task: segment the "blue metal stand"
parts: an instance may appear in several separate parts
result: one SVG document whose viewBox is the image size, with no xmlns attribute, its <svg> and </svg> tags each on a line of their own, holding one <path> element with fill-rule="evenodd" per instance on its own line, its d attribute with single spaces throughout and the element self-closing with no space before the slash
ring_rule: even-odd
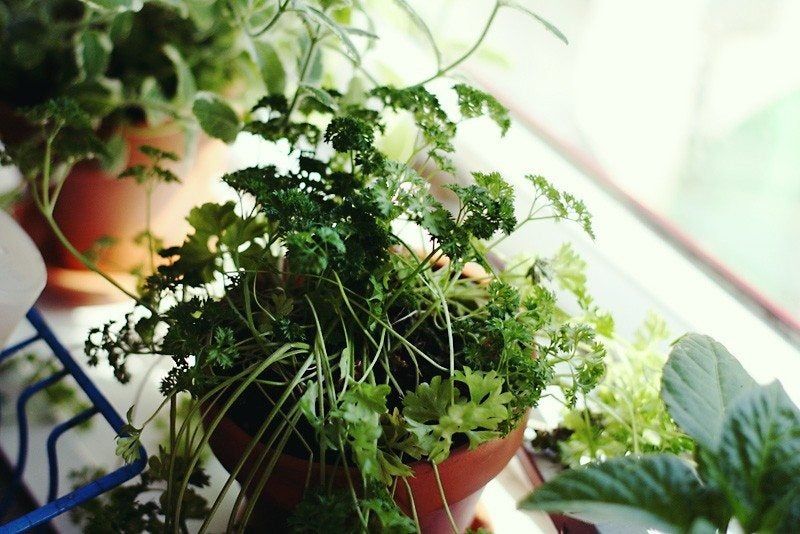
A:
<svg viewBox="0 0 800 534">
<path fill-rule="evenodd" d="M 47 344 L 63 367 L 60 371 L 28 386 L 19 396 L 16 404 L 19 438 L 17 459 L 13 469 L 12 479 L 5 495 L 0 498 L 0 518 L 5 516 L 22 486 L 28 451 L 28 427 L 26 404 L 33 395 L 70 374 L 90 400 L 92 406 L 68 420 L 55 426 L 50 433 L 46 443 L 49 472 L 49 485 L 47 502 L 38 508 L 0 526 L 0 532 L 7 533 L 25 532 L 52 519 L 109 490 L 124 483 L 142 472 L 146 464 L 146 452 L 141 448 L 140 459 L 133 463 L 127 464 L 104 476 L 58 498 L 58 463 L 56 449 L 57 440 L 66 431 L 82 423 L 96 414 L 100 413 L 118 435 L 124 423 L 120 416 L 73 359 L 66 348 L 60 343 L 37 310 L 31 308 L 26 317 L 36 331 L 35 335 L 0 352 L 0 363 L 38 340 Z"/>
</svg>

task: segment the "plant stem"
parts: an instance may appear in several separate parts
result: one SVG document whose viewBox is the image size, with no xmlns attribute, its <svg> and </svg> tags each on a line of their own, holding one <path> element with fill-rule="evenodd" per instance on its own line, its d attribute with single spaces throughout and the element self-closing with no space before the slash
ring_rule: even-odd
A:
<svg viewBox="0 0 800 534">
<path fill-rule="evenodd" d="M 455 534 L 459 534 L 459 530 L 456 524 L 448 505 L 438 469 L 436 462 L 431 462 L 437 485 L 438 490 L 449 522 L 454 533 Z"/>
<path fill-rule="evenodd" d="M 453 62 L 446 66 L 438 69 L 437 72 L 428 78 L 414 85 L 419 86 L 424 85 L 442 76 L 460 65 L 473 54 L 485 39 L 502 4 L 497 0 L 481 33 L 475 43 L 461 56 Z"/>
<path fill-rule="evenodd" d="M 303 85 L 305 81 L 318 41 L 317 35 L 310 30 L 308 30 L 309 46 L 306 56 L 302 65 L 298 81 L 298 86 L 295 92 L 285 115 L 285 124 L 287 124 L 298 102 L 300 94 L 303 89 Z"/>
<path fill-rule="evenodd" d="M 419 520 L 416 508 L 414 497 L 410 485 L 405 477 L 400 477 L 404 485 L 405 485 L 411 508 L 412 514 L 417 532 L 419 534 L 421 534 L 421 528 L 419 524 Z"/>
</svg>

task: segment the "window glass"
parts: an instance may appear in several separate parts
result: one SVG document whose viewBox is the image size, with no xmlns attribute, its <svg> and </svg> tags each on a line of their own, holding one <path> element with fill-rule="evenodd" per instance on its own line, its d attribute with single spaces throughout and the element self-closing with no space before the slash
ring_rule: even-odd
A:
<svg viewBox="0 0 800 534">
<path fill-rule="evenodd" d="M 668 223 L 729 270 L 735 284 L 752 291 L 789 324 L 800 322 L 800 142 L 800 69 L 796 69 L 796 53 L 800 48 L 800 3 L 787 0 L 695 0 L 663 3 L 634 0 L 522 0 L 522 4 L 556 24 L 571 42 L 565 45 L 517 10 L 502 9 L 481 54 L 467 63 L 467 72 L 500 96 L 523 123 L 545 135 Z M 466 44 L 479 33 L 492 3 L 467 0 L 421 8 L 436 27 L 459 28 L 464 42 L 450 43 L 455 49 Z"/>
</svg>

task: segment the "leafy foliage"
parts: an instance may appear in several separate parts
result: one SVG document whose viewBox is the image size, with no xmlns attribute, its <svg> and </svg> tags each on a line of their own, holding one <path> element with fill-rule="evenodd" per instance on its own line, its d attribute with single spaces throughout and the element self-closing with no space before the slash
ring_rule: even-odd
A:
<svg viewBox="0 0 800 534">
<path fill-rule="evenodd" d="M 690 463 L 674 455 L 629 456 L 568 471 L 535 492 L 522 505 L 529 508 L 572 512 L 595 518 L 625 514 L 626 519 L 636 517 L 647 526 L 670 532 L 683 532 L 725 530 L 730 521 L 735 519 L 745 532 L 783 532 L 792 530 L 800 516 L 800 491 L 798 454 L 800 450 L 800 412 L 777 382 L 763 386 L 757 386 L 723 346 L 707 337 L 691 334 L 677 341 L 666 365 L 662 394 L 670 413 L 697 442 L 695 471 Z M 694 413 L 707 415 L 709 424 L 704 427 L 695 425 Z M 697 368 L 714 370 L 695 374 Z M 692 372 L 686 373 L 689 364 L 696 366 Z"/>
<path fill-rule="evenodd" d="M 565 383 L 572 395 L 590 390 L 603 374 L 602 351 L 589 324 L 561 323 L 553 292 L 529 278 L 507 282 L 487 271 L 485 281 L 460 275 L 463 264 L 472 260 L 490 268 L 487 239 L 518 230 L 513 191 L 499 173 L 474 173 L 474 184 L 451 186 L 460 204 L 452 213 L 429 194 L 425 183 L 412 169 L 381 154 L 374 146 L 388 102 L 411 107 L 436 100 L 423 89 L 415 89 L 412 96 L 388 87 L 363 106 L 344 103 L 343 96 L 328 92 L 335 105 L 315 106 L 307 112 L 328 117 L 324 129 L 303 118 L 289 121 L 290 103 L 278 96 L 265 97 L 256 107 L 267 114 L 243 125 L 244 131 L 260 131 L 269 140 L 288 139 L 297 155 L 293 165 L 250 167 L 222 177 L 245 201 L 198 205 L 186 218 L 193 229 L 181 244 L 159 251 L 165 261 L 144 282 L 139 302 L 148 304 L 121 324 L 109 324 L 93 332 L 86 347 L 92 363 L 108 360 L 120 380 L 128 380 L 127 359 L 132 353 L 170 356 L 175 364 L 160 386 L 167 397 L 186 391 L 199 400 L 221 389 L 236 399 L 244 387 L 251 403 L 269 413 L 277 406 L 298 411 L 302 440 L 283 433 L 269 418 L 259 420 L 252 431 L 265 424 L 303 454 L 333 455 L 357 468 L 363 483 L 388 488 L 398 478 L 413 475 L 412 461 L 443 462 L 455 446 L 475 447 L 511 432 L 556 376 L 555 367 L 566 366 L 574 377 Z M 404 531 L 408 525 L 385 493 L 357 499 L 357 525 L 376 520 Z M 398 222 L 414 223 L 430 237 L 428 258 L 417 256 L 394 230 Z M 353 509 L 327 493 L 311 499 L 331 521 L 353 521 Z M 121 453 L 132 453 L 140 429 L 131 426 L 118 441 Z M 232 408 L 229 414 L 244 424 L 243 415 Z M 559 219 L 561 211 L 540 215 Z M 551 198 L 561 201 L 564 194 L 555 191 Z M 435 124 L 456 124 L 444 118 Z"/>
<path fill-rule="evenodd" d="M 549 260 L 532 267 L 534 276 L 539 273 L 554 280 L 560 287 L 573 295 L 581 311 L 572 318 L 592 323 L 597 333 L 597 339 L 606 350 L 605 372 L 598 386 L 588 394 L 576 399 L 575 406 L 566 408 L 558 425 L 552 429 L 538 429 L 532 444 L 537 449 L 556 458 L 560 463 L 574 468 L 593 460 L 604 460 L 629 454 L 664 452 L 683 454 L 691 452 L 694 444 L 673 422 L 659 396 L 662 368 L 667 358 L 661 347 L 669 336 L 664 320 L 652 312 L 629 341 L 616 332 L 611 316 L 596 306 L 588 290 L 584 263 L 570 247 L 565 245 Z"/>
<path fill-rule="evenodd" d="M 186 218 L 192 229 L 182 242 L 165 247 L 146 228 L 140 238 L 157 255 L 143 271 L 134 310 L 123 319 L 92 330 L 85 346 L 90 364 L 108 363 L 121 383 L 130 380 L 129 357 L 145 353 L 172 359 L 173 365 L 161 382 L 161 390 L 172 407 L 178 394 L 189 393 L 194 418 L 219 410 L 200 430 L 171 423 L 170 450 L 157 455 L 143 481 L 98 504 L 85 520 L 91 525 L 128 523 L 125 528 L 176 530 L 207 511 L 191 489 L 203 446 L 192 446 L 195 434 L 207 440 L 221 416 L 228 417 L 272 451 L 286 451 L 319 461 L 321 483 L 328 463 L 356 469 L 346 493 L 309 491 L 292 528 L 311 531 L 310 517 L 346 530 L 412 532 L 415 524 L 394 505 L 390 490 L 400 477 L 412 476 L 414 461 L 443 462 L 457 446 L 475 447 L 511 432 L 556 376 L 556 365 L 570 368 L 569 389 L 588 392 L 602 373 L 602 355 L 588 325 L 562 323 L 551 291 L 539 282 L 505 283 L 489 260 L 492 243 L 535 219 L 576 220 L 590 232 L 590 220 L 582 203 L 538 177 L 533 182 L 543 203 L 523 221 L 515 215 L 513 190 L 498 172 L 473 173 L 473 183 L 451 186 L 459 204 L 452 212 L 430 194 L 427 184 L 407 162 L 393 161 L 376 147 L 388 113 L 409 114 L 417 130 L 416 154 L 423 154 L 445 172 L 453 172 L 454 139 L 461 121 L 488 115 L 504 134 L 510 123 L 506 110 L 492 96 L 460 83 L 453 88 L 459 115 L 453 118 L 424 84 L 409 87 L 338 85 L 335 75 L 323 77 L 323 58 L 338 50 L 366 80 L 375 81 L 360 62 L 374 35 L 354 22 L 370 18 L 361 5 L 347 2 L 113 2 L 92 0 L 81 7 L 81 16 L 93 23 L 77 39 L 75 70 L 55 94 L 89 95 L 89 85 L 97 89 L 93 105 L 84 99 L 42 100 L 55 108 L 27 117 L 42 130 L 30 150 L 9 151 L 16 162 L 33 161 L 26 173 L 49 210 L 48 191 L 60 189 L 48 180 L 54 167 L 94 156 L 89 149 L 69 151 L 56 143 L 91 139 L 101 121 L 186 119 L 189 108 L 205 133 L 231 142 L 242 131 L 289 148 L 291 164 L 252 167 L 227 174 L 222 179 L 238 196 L 238 201 L 197 205 Z M 243 114 L 219 96 L 219 82 L 251 74 L 255 70 L 269 93 Z M 129 168 L 120 176 L 145 186 L 179 179 L 163 166 L 173 156 L 146 148 L 151 164 Z M 146 423 L 136 427 L 130 419 L 117 440 L 118 453 L 127 460 L 135 459 Z M 400 225 L 413 225 L 424 235 L 422 256 L 397 231 Z M 153 490 L 162 492 L 161 502 L 137 504 L 139 493 Z M 470 261 L 486 268 L 485 280 L 461 272 Z M 237 508 L 246 524 L 256 499 Z M 140 40 L 152 33 L 159 50 Z M 176 451 L 172 444 L 190 442 L 189 451 Z M 268 477 L 275 458 L 265 463 Z"/>
<path fill-rule="evenodd" d="M 187 520 L 202 519 L 209 513 L 206 501 L 197 491 L 209 485 L 209 479 L 202 467 L 195 467 L 188 478 L 190 486 L 183 496 L 181 518 L 170 517 L 174 504 L 169 502 L 165 490 L 172 477 L 182 477 L 186 470 L 186 462 L 184 457 L 178 456 L 177 461 L 173 460 L 174 454 L 161 447 L 159 453 L 150 457 L 148 461 L 148 467 L 142 474 L 138 482 L 129 485 L 116 487 L 104 493 L 99 497 L 71 511 L 73 519 L 86 533 L 99 534 L 114 532 L 126 534 L 139 534 L 143 532 L 166 532 L 171 524 L 180 524 L 185 529 Z M 75 488 L 83 486 L 103 476 L 105 472 L 94 469 L 86 468 L 69 474 Z M 153 492 L 162 492 L 162 498 L 157 501 L 152 500 L 150 496 Z"/>
</svg>

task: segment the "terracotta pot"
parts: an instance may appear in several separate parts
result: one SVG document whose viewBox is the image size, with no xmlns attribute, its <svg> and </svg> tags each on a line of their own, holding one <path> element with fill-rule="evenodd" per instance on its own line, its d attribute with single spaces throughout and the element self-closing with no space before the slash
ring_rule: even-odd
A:
<svg viewBox="0 0 800 534">
<path fill-rule="evenodd" d="M 438 467 L 448 506 L 461 533 L 473 524 L 478 500 L 485 485 L 502 471 L 521 445 L 524 428 L 524 423 L 504 438 L 486 443 L 471 451 L 466 446 L 456 449 Z M 256 521 L 274 526 L 284 520 L 293 508 L 302 500 L 309 474 L 309 461 L 282 453 L 278 459 L 273 471 L 258 500 Z M 418 462 L 412 465 L 414 473 L 408 480 L 422 531 L 427 534 L 453 533 L 442 502 L 431 465 L 425 462 Z M 229 472 L 233 470 L 251 441 L 251 437 L 229 418 L 225 417 L 210 438 L 210 446 L 218 460 Z M 237 477 L 241 483 L 255 470 L 257 482 L 261 468 L 255 464 L 265 447 L 259 442 Z M 395 499 L 404 512 L 411 515 L 410 497 L 403 484 L 398 482 Z M 345 472 L 341 469 L 333 475 L 334 486 L 343 487 L 347 485 Z M 319 471 L 319 464 L 313 464 L 310 484 L 319 483 L 313 479 Z"/>
<path fill-rule="evenodd" d="M 523 446 L 518 449 L 517 456 L 522 466 L 534 488 L 542 486 L 549 478 L 544 475 L 543 471 L 552 473 L 559 468 L 554 465 L 548 465 L 542 457 L 526 442 Z M 597 528 L 592 524 L 570 516 L 556 513 L 548 513 L 549 517 L 558 532 L 564 534 L 598 534 Z M 544 463 L 549 469 L 541 469 L 539 465 L 540 462 Z"/>
<path fill-rule="evenodd" d="M 102 269 L 113 273 L 129 285 L 133 278 L 126 274 L 147 261 L 147 253 L 132 241 L 145 227 L 146 196 L 143 188 L 130 179 L 116 179 L 121 169 L 110 172 L 103 169 L 95 162 L 84 162 L 75 166 L 65 181 L 54 215 L 64 234 L 79 251 L 89 250 L 98 239 L 105 236 L 112 237 L 116 243 L 100 251 L 97 262 Z M 121 132 L 125 140 L 127 155 L 125 167 L 150 163 L 138 148 L 148 145 L 176 153 L 181 161 L 163 163 L 183 181 L 176 184 L 158 184 L 152 195 L 152 231 L 168 245 L 181 243 L 189 227 L 184 218 L 193 206 L 211 199 L 211 180 L 224 172 L 226 149 L 225 143 L 202 136 L 187 149 L 187 138 L 179 124 L 170 123 L 157 128 L 126 126 Z M 112 299 L 119 294 L 97 275 L 86 270 L 52 235 L 31 205 L 22 209 L 21 221 L 40 247 L 48 267 L 48 292 L 63 299 L 86 301 L 100 301 Z"/>
</svg>

